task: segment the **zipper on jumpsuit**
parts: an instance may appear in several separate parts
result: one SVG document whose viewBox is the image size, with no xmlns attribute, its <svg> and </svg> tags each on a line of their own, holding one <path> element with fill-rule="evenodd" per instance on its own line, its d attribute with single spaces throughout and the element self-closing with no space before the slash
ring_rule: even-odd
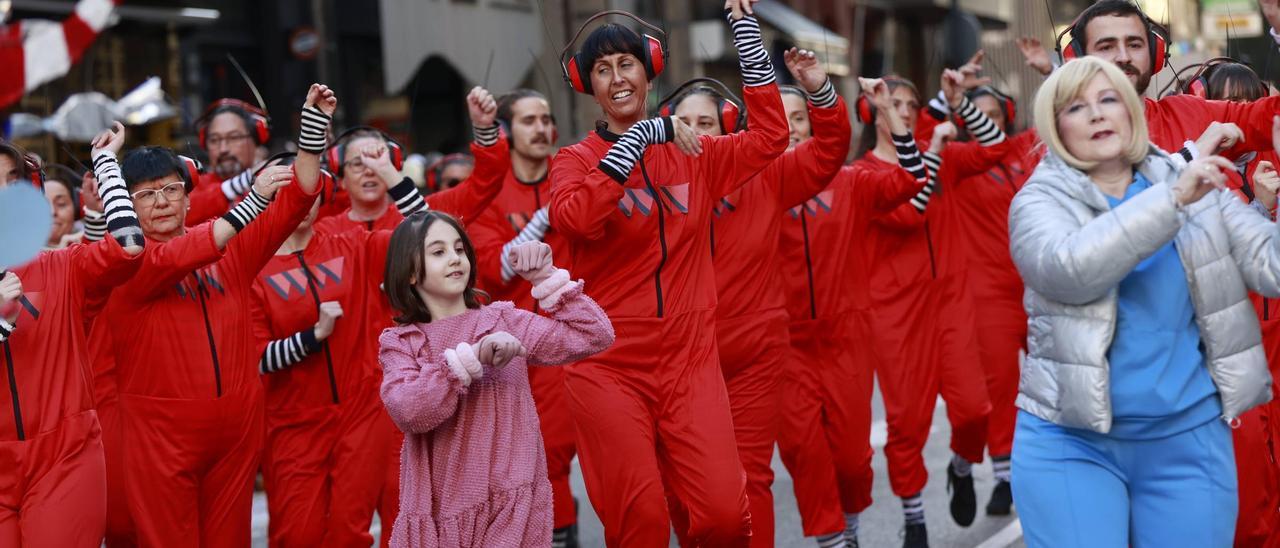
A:
<svg viewBox="0 0 1280 548">
<path fill-rule="evenodd" d="M 212 360 L 215 379 L 216 392 L 216 396 L 220 398 L 222 394 L 220 366 L 216 346 L 209 319 L 205 295 L 207 290 L 197 271 L 192 273 L 197 282 L 197 287 L 196 291 L 200 303 Z"/>
<path fill-rule="evenodd" d="M 662 270 L 667 259 L 668 253 L 665 231 L 665 219 L 664 212 L 666 205 L 661 199 L 660 195 L 650 179 L 642 156 L 639 163 L 647 189 L 651 193 L 658 205 L 659 240 L 661 253 L 660 261 L 655 270 L 654 277 L 657 305 L 657 318 L 664 318 L 664 307 L 661 276 Z"/>
<path fill-rule="evenodd" d="M 808 284 L 811 319 L 816 319 L 816 301 L 814 283 L 814 278 L 809 236 L 806 217 L 806 207 L 802 205 L 799 212 L 803 236 L 803 243 Z"/>
<path fill-rule="evenodd" d="M 19 441 L 24 441 L 25 437 L 23 421 L 20 407 L 18 389 L 16 384 L 15 367 L 13 360 L 9 340 L 0 344 L 3 345 L 6 362 L 7 373 L 11 396 L 17 436 Z"/>
<path fill-rule="evenodd" d="M 302 250 L 294 253 L 306 278 L 309 289 L 315 303 L 318 313 L 321 303 L 314 277 L 308 265 L 305 261 Z M 335 374 L 330 350 L 327 339 L 321 343 L 326 359 L 327 370 L 331 391 L 332 399 L 334 404 L 339 404 L 339 399 Z"/>
</svg>

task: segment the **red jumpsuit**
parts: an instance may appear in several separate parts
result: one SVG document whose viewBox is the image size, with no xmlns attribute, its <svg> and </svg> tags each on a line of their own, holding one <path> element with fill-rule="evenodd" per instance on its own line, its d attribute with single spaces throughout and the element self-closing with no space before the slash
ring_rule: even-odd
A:
<svg viewBox="0 0 1280 548">
<path fill-rule="evenodd" d="M 870 437 L 874 347 L 865 342 L 874 340 L 868 290 L 874 242 L 870 222 L 876 215 L 890 212 L 919 192 L 923 184 L 892 164 L 859 160 L 841 169 L 825 189 L 785 214 L 778 246 L 789 326 L 789 348 L 782 368 L 779 452 L 791 476 L 805 536 L 823 536 L 845 530 L 844 513 L 859 513 L 871 504 L 872 477 Z"/>
<path fill-rule="evenodd" d="M 315 233 L 303 252 L 274 256 L 261 271 L 253 285 L 254 329 L 260 356 L 269 342 L 312 329 L 318 318 L 317 302 L 338 301 L 344 312 L 323 349 L 280 371 L 264 374 L 266 421 L 263 470 L 268 499 L 270 541 L 273 546 L 368 546 L 373 541 L 368 531 L 386 474 L 383 448 L 392 440 L 392 432 L 380 418 L 382 412 L 376 358 L 376 341 L 367 336 L 366 327 L 376 311 L 377 294 L 370 290 L 382 280 L 390 231 L 348 231 L 341 234 Z"/>
<path fill-rule="evenodd" d="M 0 415 L 0 545 L 98 547 L 102 541 L 106 516 L 106 472 L 100 426 L 94 408 L 85 332 L 87 324 L 112 288 L 135 274 L 143 259 L 127 255 L 113 237 L 44 253 L 15 270 L 24 287 L 15 332 L 0 346 L 6 373 L 0 397 L 6 412 Z"/>
<path fill-rule="evenodd" d="M 739 455 L 747 477 L 747 494 L 752 521 L 752 547 L 774 546 L 773 482 L 772 455 L 778 436 L 779 381 L 788 343 L 787 319 L 777 245 L 785 212 L 822 190 L 844 163 L 851 137 L 848 114 L 842 99 L 830 108 L 809 107 L 815 136 L 782 155 L 744 185 L 720 200 L 714 207 L 711 225 L 711 249 L 717 284 L 716 326 L 719 357 L 731 407 Z M 688 522 L 682 507 L 671 504 L 678 534 Z M 677 503 L 677 497 L 668 497 L 668 502 Z"/>
<path fill-rule="evenodd" d="M 1280 419 L 1280 401 L 1273 396 L 1273 400 L 1267 404 L 1256 407 L 1240 417 L 1240 425 L 1232 430 L 1237 468 L 1239 508 L 1234 545 L 1238 547 L 1280 546 L 1280 470 L 1277 463 L 1280 452 L 1277 447 L 1277 423 Z M 1280 372 L 1280 309 L 1274 300 L 1251 292 L 1250 297 L 1253 302 L 1262 328 L 1263 340 L 1273 378 Z M 1274 151 L 1262 151 L 1247 167 L 1245 175 L 1249 182 L 1235 173 L 1229 174 L 1228 185 L 1245 204 L 1253 201 L 1253 179 L 1258 163 L 1263 160 L 1271 162 L 1273 166 L 1280 166 Z"/>
<path fill-rule="evenodd" d="M 978 356 L 974 307 L 966 285 L 966 259 L 960 247 L 964 235 L 955 229 L 954 199 L 948 193 L 955 180 L 981 173 L 994 166 L 1007 151 L 1007 143 L 986 147 L 975 143 L 952 143 L 943 149 L 940 172 L 935 175 L 939 183 L 923 215 L 911 204 L 900 205 L 893 213 L 876 218 L 873 224 L 878 247 L 871 283 L 871 299 L 877 322 L 875 343 L 881 361 L 876 373 L 885 402 L 889 436 L 885 448 L 891 484 L 895 494 L 904 498 L 921 493 L 929 477 L 921 453 L 927 440 L 938 394 L 945 398 L 952 429 L 952 451 L 971 462 L 982 462 L 986 440 L 986 421 L 991 407 Z M 864 160 L 896 167 L 869 154 Z"/>
<path fill-rule="evenodd" d="M 309 210 L 315 195 L 305 195 L 295 181 L 279 190 L 271 206 L 219 251 L 214 243 L 211 222 L 165 243 L 151 242 L 138 275 L 114 291 L 97 327 L 106 327 L 114 359 L 125 445 L 123 457 L 125 491 L 141 545 L 195 544 L 219 546 L 248 546 L 253 480 L 257 470 L 263 435 L 262 385 L 257 374 L 258 356 L 252 333 L 251 289 L 254 278 Z"/>
<path fill-rule="evenodd" d="M 667 546 L 670 526 L 663 481 L 689 511 L 688 537 L 700 545 L 745 545 L 750 531 L 744 473 L 737 453 L 728 398 L 718 360 L 714 326 L 716 298 L 715 275 L 710 254 L 710 221 L 715 204 L 782 153 L 787 145 L 787 124 L 776 84 L 748 87 L 743 92 L 753 123 L 747 131 L 714 138 L 702 137 L 703 153 L 697 157 L 684 156 L 674 144 L 650 145 L 623 185 L 597 167 L 616 137 L 606 132 L 592 132 L 581 142 L 561 150 L 552 169 L 551 225 L 570 241 L 571 263 L 613 322 L 617 341 L 609 350 L 566 368 L 567 395 L 577 431 L 578 447 L 589 496 L 605 527 L 606 543 L 611 546 Z"/>
<path fill-rule="evenodd" d="M 503 281 L 500 258 L 503 246 L 515 238 L 539 209 L 550 203 L 550 178 L 532 182 L 521 181 L 508 169 L 502 189 L 490 208 L 467 228 L 477 253 L 478 287 L 487 292 L 494 301 L 512 301 L 520 308 L 536 311 L 536 302 L 530 294 L 530 284 L 519 276 Z M 552 485 L 554 515 L 553 528 L 560 529 L 576 524 L 575 503 L 569 481 L 572 460 L 576 452 L 573 425 L 565 395 L 563 367 L 530 367 L 528 371 L 530 385 L 539 415 L 550 481 Z M 557 267 L 571 270 L 567 240 L 549 227 L 542 241 L 551 246 Z"/>
<path fill-rule="evenodd" d="M 1037 149 L 1038 137 L 1034 130 L 1009 137 L 1008 153 L 993 167 L 983 173 L 963 178 L 947 188 L 954 214 L 952 231 L 962 236 L 960 256 L 966 258 L 968 288 L 976 310 L 976 326 L 979 356 L 985 372 L 992 410 L 988 420 L 987 447 L 992 457 L 1006 457 L 1011 454 L 1016 415 L 1015 401 L 1019 383 L 1019 352 L 1025 348 L 1027 317 L 1022 306 L 1023 289 L 1022 280 L 1011 259 L 1008 232 L 1008 212 L 1011 201 L 1031 173 L 1030 167 L 1039 162 Z"/>
<path fill-rule="evenodd" d="M 509 146 L 506 140 L 500 138 L 496 145 L 486 147 L 472 143 L 471 148 L 476 167 L 470 177 L 455 187 L 426 197 L 430 209 L 444 211 L 466 223 L 481 216 L 503 187 L 503 178 L 509 164 Z M 377 419 L 392 431 L 384 451 L 386 462 L 384 484 L 377 509 L 384 531 L 380 543 L 384 547 L 388 546 L 390 526 L 398 513 L 399 501 L 399 475 L 400 453 L 403 437 L 383 410 Z M 392 231 L 405 217 L 389 202 L 387 211 L 376 220 L 364 222 L 352 220 L 349 209 L 341 214 L 318 219 L 314 225 L 316 233 L 337 234 L 353 230 L 374 231 Z M 391 327 L 394 313 L 386 296 L 381 289 L 382 277 L 371 280 L 370 292 L 377 296 L 369 305 L 377 308 L 371 311 L 366 325 L 367 335 L 375 345 L 383 329 Z M 377 374 L 381 376 L 381 368 L 374 362 Z"/>
</svg>

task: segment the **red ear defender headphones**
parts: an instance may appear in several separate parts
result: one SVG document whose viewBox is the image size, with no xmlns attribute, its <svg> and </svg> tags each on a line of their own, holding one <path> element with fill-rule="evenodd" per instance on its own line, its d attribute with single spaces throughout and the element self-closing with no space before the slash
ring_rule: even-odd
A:
<svg viewBox="0 0 1280 548">
<path fill-rule="evenodd" d="M 24 168 L 27 177 L 37 189 L 43 190 L 43 186 L 45 177 L 41 163 L 33 156 L 27 153 L 22 153 Z"/>
<path fill-rule="evenodd" d="M 246 114 L 251 123 L 250 131 L 257 144 L 264 144 L 268 142 L 270 135 L 270 119 L 264 111 L 258 107 L 241 100 L 230 98 L 223 98 L 215 101 L 208 106 L 201 117 L 197 119 L 198 139 L 201 148 L 207 149 L 206 137 L 208 125 L 214 112 L 222 107 L 227 107 L 241 110 Z"/>
<path fill-rule="evenodd" d="M 1246 68 L 1256 76 L 1256 72 L 1248 64 L 1229 57 L 1216 57 L 1207 60 L 1201 64 L 1191 78 L 1180 88 L 1180 92 L 1209 100 L 1209 83 L 1210 75 L 1219 67 L 1225 65 L 1240 65 Z M 1266 82 L 1258 78 L 1259 86 L 1254 92 L 1260 97 L 1270 96 L 1270 89 Z"/>
<path fill-rule="evenodd" d="M 686 90 L 694 90 L 701 88 L 710 91 L 715 95 L 719 114 L 718 119 L 722 134 L 730 134 L 746 129 L 747 119 L 743 101 L 736 95 L 722 82 L 713 78 L 699 77 L 687 81 L 676 87 L 673 91 L 660 101 L 659 115 L 665 117 L 673 115 L 677 105 L 676 99 L 682 100 L 688 95 L 680 96 Z"/>
<path fill-rule="evenodd" d="M 876 108 L 865 95 L 860 92 L 857 100 L 855 103 L 855 111 L 860 122 L 865 125 L 871 125 L 875 123 L 876 117 Z M 880 78 L 887 84 L 891 82 L 901 85 L 905 85 L 911 87 L 914 91 L 915 87 L 911 82 L 896 76 L 890 75 Z"/>
<path fill-rule="evenodd" d="M 324 168 L 342 178 L 346 146 L 348 140 L 355 133 L 362 130 L 368 132 L 375 133 L 381 137 L 387 146 L 392 166 L 397 170 L 403 169 L 404 154 L 402 146 L 383 131 L 373 127 L 361 125 L 352 127 L 345 130 L 338 135 L 323 157 Z"/>
<path fill-rule="evenodd" d="M 1166 65 L 1169 57 L 1168 46 L 1168 31 L 1140 12 L 1139 14 L 1147 30 L 1149 51 L 1152 62 L 1152 75 L 1161 72 Z M 1064 62 L 1086 56 L 1085 45 L 1075 38 L 1078 19 L 1057 35 L 1055 43 L 1055 49 Z M 1065 46 L 1063 42 L 1064 35 L 1067 39 Z M 1080 29 L 1082 34 L 1084 29 Z"/>
<path fill-rule="evenodd" d="M 644 27 L 662 35 L 663 41 L 648 34 L 641 35 L 645 45 L 643 62 L 648 80 L 652 80 L 662 73 L 668 53 L 664 42 L 668 37 L 666 32 L 660 28 L 651 24 L 628 12 L 620 10 L 607 10 L 592 16 L 583 23 L 573 37 L 561 50 L 560 61 L 564 78 L 576 92 L 589 95 L 593 93 L 590 76 L 591 67 L 587 63 L 583 52 L 579 51 L 566 61 L 566 56 L 569 50 L 577 41 L 591 22 L 608 15 L 619 15 L 632 19 Z"/>
</svg>

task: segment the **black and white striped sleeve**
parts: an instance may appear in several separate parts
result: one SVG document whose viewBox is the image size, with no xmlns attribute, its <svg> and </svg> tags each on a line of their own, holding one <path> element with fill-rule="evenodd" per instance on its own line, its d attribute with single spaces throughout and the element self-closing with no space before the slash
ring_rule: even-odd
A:
<svg viewBox="0 0 1280 548">
<path fill-rule="evenodd" d="M 636 123 L 616 141 L 598 164 L 599 168 L 620 184 L 625 183 L 635 165 L 640 159 L 648 146 L 667 142 L 674 137 L 674 127 L 670 117 L 647 119 Z"/>
<path fill-rule="evenodd" d="M 936 188 L 937 178 L 942 161 L 939 154 L 932 152 L 923 152 L 922 158 L 928 172 L 928 180 L 917 195 L 912 198 L 911 202 L 920 214 L 924 212 Z"/>
<path fill-rule="evenodd" d="M 412 179 L 408 177 L 404 177 L 400 182 L 388 189 L 388 193 L 399 212 L 406 217 L 414 213 L 428 209 L 428 204 L 419 192 Z"/>
<path fill-rule="evenodd" d="M 976 107 L 966 96 L 957 110 L 958 116 L 962 119 L 969 134 L 982 146 L 992 146 L 1003 142 L 1006 136 L 1002 129 Z"/>
<path fill-rule="evenodd" d="M 821 88 L 816 93 L 807 94 L 809 103 L 814 107 L 819 108 L 831 108 L 835 106 L 838 98 L 830 78 L 828 78 Z"/>
<path fill-rule="evenodd" d="M 299 363 L 311 354 L 321 349 L 321 343 L 317 341 L 313 331 L 308 329 L 298 332 L 291 336 L 269 342 L 260 360 L 260 373 L 265 374 L 277 372 Z"/>
<path fill-rule="evenodd" d="M 939 121 L 945 121 L 950 114 L 950 108 L 944 92 L 939 91 L 937 95 L 928 101 L 926 109 L 930 116 Z"/>
<path fill-rule="evenodd" d="M 739 55 L 739 63 L 744 86 L 761 86 L 770 84 L 775 82 L 775 74 L 771 59 L 764 46 L 760 27 L 756 18 L 751 15 L 745 15 L 742 19 L 734 20 L 731 11 L 726 10 L 726 16 L 729 21 L 734 37 L 734 43 Z"/>
<path fill-rule="evenodd" d="M 102 240 L 105 236 L 107 229 L 106 217 L 103 213 L 86 208 L 83 210 L 83 224 L 86 242 L 94 242 Z"/>
<path fill-rule="evenodd" d="M 892 135 L 892 137 L 896 150 L 900 167 L 907 171 L 918 183 L 924 184 L 923 188 L 916 196 L 911 199 L 911 203 L 918 211 L 923 212 L 933 191 L 934 178 L 930 176 L 930 172 L 917 148 L 914 137 L 910 134 L 902 135 Z"/>
<path fill-rule="evenodd" d="M 270 205 L 270 200 L 261 196 L 256 190 L 252 190 L 234 207 L 222 216 L 234 229 L 237 233 L 241 231 Z"/>
<path fill-rule="evenodd" d="M 16 327 L 0 317 L 0 342 L 5 342 L 15 329 Z"/>
<path fill-rule="evenodd" d="M 547 207 L 543 207 L 537 211 L 516 237 L 503 245 L 500 256 L 501 275 L 504 282 L 508 282 L 516 277 L 516 272 L 508 260 L 508 254 L 514 247 L 530 241 L 542 241 L 549 226 L 549 216 Z"/>
<path fill-rule="evenodd" d="M 107 230 L 122 247 L 145 245 L 145 239 L 118 163 L 114 153 L 106 150 L 95 153 L 93 160 L 95 175 L 98 182 L 98 194 L 103 204 Z"/>
<path fill-rule="evenodd" d="M 299 150 L 318 155 L 322 154 L 326 148 L 327 133 L 332 117 L 326 114 L 318 108 L 313 106 L 307 106 L 302 108 L 301 117 L 301 129 L 298 142 Z"/>
<path fill-rule="evenodd" d="M 222 182 L 221 185 L 222 192 L 229 202 L 234 202 L 249 192 L 253 184 L 253 169 L 246 169 L 246 170 Z"/>
<path fill-rule="evenodd" d="M 498 141 L 500 132 L 499 130 L 499 126 L 495 124 L 494 126 L 487 128 L 473 128 L 475 143 L 483 147 L 493 146 Z"/>
</svg>

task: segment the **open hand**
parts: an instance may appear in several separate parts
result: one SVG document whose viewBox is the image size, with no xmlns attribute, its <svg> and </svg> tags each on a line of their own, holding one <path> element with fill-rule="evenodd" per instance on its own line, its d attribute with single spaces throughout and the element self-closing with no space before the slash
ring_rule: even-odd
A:
<svg viewBox="0 0 1280 548">
<path fill-rule="evenodd" d="M 1234 164 L 1225 158 L 1214 155 L 1210 155 L 1195 159 L 1188 164 L 1174 184 L 1173 191 L 1180 204 L 1185 206 L 1197 202 L 1211 191 L 1217 189 L 1226 189 L 1227 173 L 1234 170 Z"/>
<path fill-rule="evenodd" d="M 1196 146 L 1200 156 L 1214 155 L 1231 148 L 1236 144 L 1245 140 L 1243 132 L 1235 123 L 1212 122 L 1196 142 Z M 1274 131 L 1274 119 L 1273 121 L 1273 135 Z"/>
<path fill-rule="evenodd" d="M 813 51 L 803 50 L 794 47 L 784 52 L 784 62 L 793 79 L 802 85 L 810 94 L 818 92 L 827 81 L 828 76 Z"/>
<path fill-rule="evenodd" d="M 688 156 L 695 157 L 699 156 L 703 151 L 701 143 L 694 129 L 679 118 L 675 116 L 671 116 L 674 133 L 672 140 L 680 151 Z"/>
<path fill-rule="evenodd" d="M 1049 75 L 1053 69 L 1052 63 L 1048 51 L 1038 39 L 1024 36 L 1016 38 L 1015 43 L 1022 54 L 1026 65 L 1032 68 L 1044 76 Z"/>
<path fill-rule="evenodd" d="M 118 157 L 126 139 L 125 128 L 120 122 L 113 122 L 113 128 L 104 131 L 94 138 L 90 143 L 92 148 L 91 154 L 95 157 L 101 152 L 110 152 Z"/>
<path fill-rule="evenodd" d="M 290 183 L 293 179 L 292 166 L 284 165 L 278 165 L 265 168 L 258 174 L 253 185 L 253 190 L 262 197 L 271 200 L 274 196 L 278 189 Z"/>
</svg>

